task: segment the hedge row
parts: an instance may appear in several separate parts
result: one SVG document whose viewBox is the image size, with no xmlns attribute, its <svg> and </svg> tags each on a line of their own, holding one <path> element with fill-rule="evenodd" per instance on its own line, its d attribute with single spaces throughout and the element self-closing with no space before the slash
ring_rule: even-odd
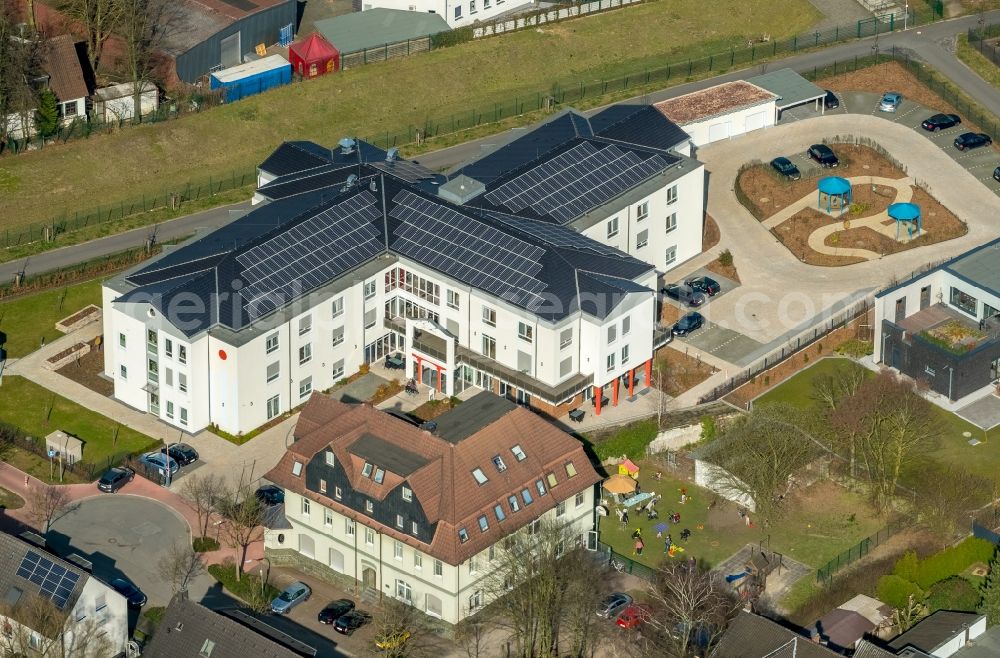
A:
<svg viewBox="0 0 1000 658">
<path fill-rule="evenodd" d="M 997 547 L 991 542 L 973 537 L 969 537 L 960 543 L 919 561 L 911 551 L 906 554 L 895 564 L 894 574 L 912 582 L 925 590 L 938 582 L 959 574 L 971 565 L 977 562 L 990 563 Z"/>
</svg>

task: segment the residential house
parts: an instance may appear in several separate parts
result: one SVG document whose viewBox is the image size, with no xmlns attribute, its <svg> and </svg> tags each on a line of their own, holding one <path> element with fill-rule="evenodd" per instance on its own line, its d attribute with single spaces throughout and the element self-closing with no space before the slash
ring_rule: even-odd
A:
<svg viewBox="0 0 1000 658">
<path fill-rule="evenodd" d="M 891 622 L 892 608 L 874 598 L 859 594 L 820 618 L 810 630 L 811 637 L 830 648 L 843 652 L 853 651 L 859 644 L 862 639 L 869 635 L 878 635 L 883 637 Z"/>
<path fill-rule="evenodd" d="M 286 522 L 265 532 L 265 550 L 274 562 L 294 562 L 310 572 L 343 578 L 365 590 L 407 602 L 430 615 L 454 624 L 489 603 L 488 578 L 505 539 L 515 532 L 536 533 L 543 522 L 561 525 L 579 548 L 585 545 L 594 526 L 594 485 L 601 481 L 578 440 L 526 409 L 485 391 L 420 427 L 367 405 L 348 405 L 315 393 L 302 410 L 286 455 L 264 478 L 284 488 Z"/>
<path fill-rule="evenodd" d="M 743 610 L 732 620 L 710 654 L 711 658 L 833 658 L 840 655 L 832 650 L 769 619 Z"/>
<path fill-rule="evenodd" d="M 69 35 L 62 35 L 48 40 L 45 45 L 43 69 L 49 77 L 48 87 L 55 95 L 58 102 L 58 111 L 61 123 L 66 126 L 77 120 L 86 120 L 87 110 L 86 104 L 89 94 L 80 60 L 73 37 Z"/>
<path fill-rule="evenodd" d="M 986 631 L 986 616 L 978 613 L 938 610 L 920 621 L 914 626 L 888 643 L 888 647 L 896 651 L 897 655 L 905 655 L 908 650 L 916 650 L 934 658 L 949 658 L 957 653 L 964 647 L 972 643 Z"/>
</svg>

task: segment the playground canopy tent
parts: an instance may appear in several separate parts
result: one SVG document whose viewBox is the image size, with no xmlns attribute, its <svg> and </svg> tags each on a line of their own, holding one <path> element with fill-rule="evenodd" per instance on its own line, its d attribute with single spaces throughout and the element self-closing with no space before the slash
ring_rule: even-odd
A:
<svg viewBox="0 0 1000 658">
<path fill-rule="evenodd" d="M 850 182 L 844 178 L 838 177 L 824 177 L 819 180 L 817 185 L 818 189 L 818 195 L 817 208 L 824 209 L 823 201 L 825 196 L 825 209 L 828 214 L 834 209 L 839 209 L 842 213 L 852 201 L 852 191 Z"/>
<path fill-rule="evenodd" d="M 618 473 L 620 474 L 629 476 L 634 478 L 638 476 L 639 469 L 637 465 L 629 459 L 627 457 L 618 467 Z"/>
<path fill-rule="evenodd" d="M 636 482 L 626 475 L 616 474 L 609 477 L 603 484 L 604 489 L 613 494 L 630 494 L 636 490 Z"/>
<path fill-rule="evenodd" d="M 289 48 L 289 60 L 295 72 L 306 78 L 310 78 L 339 70 L 340 52 L 319 33 L 315 32 L 303 40 L 292 44 Z"/>
<path fill-rule="evenodd" d="M 891 204 L 888 206 L 887 211 L 888 216 L 896 221 L 896 239 L 899 240 L 899 232 L 900 224 L 907 222 L 911 223 L 907 227 L 908 234 L 911 238 L 915 225 L 917 236 L 922 232 L 922 219 L 920 207 L 916 204 L 905 202 Z"/>
</svg>

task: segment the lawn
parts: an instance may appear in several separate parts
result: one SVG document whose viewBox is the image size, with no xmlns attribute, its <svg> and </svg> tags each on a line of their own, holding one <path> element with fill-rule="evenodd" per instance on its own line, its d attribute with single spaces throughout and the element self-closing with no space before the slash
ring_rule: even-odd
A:
<svg viewBox="0 0 1000 658">
<path fill-rule="evenodd" d="M 25 502 L 20 496 L 4 488 L 0 488 L 0 510 L 5 509 L 18 509 L 24 506 Z"/>
<path fill-rule="evenodd" d="M 87 409 L 72 401 L 57 395 L 30 381 L 18 376 L 4 377 L 0 395 L 0 421 L 19 427 L 30 436 L 41 439 L 57 429 L 73 434 L 84 441 L 83 453 L 85 462 L 101 466 L 105 465 L 108 457 L 125 452 L 136 453 L 153 448 L 155 440 L 98 413 Z"/>
<path fill-rule="evenodd" d="M 822 17 L 807 0 L 723 0 L 707 3 L 697 0 L 670 0 L 637 6 L 357 68 L 291 86 L 182 118 L 71 142 L 0 160 L 0 228 L 14 228 L 94 204 L 93 198 L 115 202 L 179 187 L 197 174 L 198 179 L 255 166 L 284 139 L 310 139 L 329 146 L 345 135 L 374 136 L 457 115 L 459 119 L 500 102 L 510 103 L 516 95 L 537 94 L 612 78 L 739 47 L 768 33 L 772 41 L 806 31 Z M 115 163 L 113 176 L 101 163 Z"/>
<path fill-rule="evenodd" d="M 69 316 L 89 304 L 101 305 L 101 281 L 97 279 L 66 287 L 56 288 L 0 303 L 0 332 L 6 335 L 6 342 L 4 346 L 10 358 L 22 357 L 40 347 L 42 339 L 49 342 L 63 335 L 54 326 L 57 321 Z"/>
</svg>

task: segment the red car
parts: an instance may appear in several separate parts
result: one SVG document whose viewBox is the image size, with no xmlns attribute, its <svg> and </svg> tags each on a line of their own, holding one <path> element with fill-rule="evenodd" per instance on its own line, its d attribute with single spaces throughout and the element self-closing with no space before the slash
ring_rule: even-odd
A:
<svg viewBox="0 0 1000 658">
<path fill-rule="evenodd" d="M 634 629 L 651 618 L 652 612 L 650 606 L 642 604 L 632 604 L 625 608 L 616 620 L 617 625 L 624 629 Z"/>
</svg>

